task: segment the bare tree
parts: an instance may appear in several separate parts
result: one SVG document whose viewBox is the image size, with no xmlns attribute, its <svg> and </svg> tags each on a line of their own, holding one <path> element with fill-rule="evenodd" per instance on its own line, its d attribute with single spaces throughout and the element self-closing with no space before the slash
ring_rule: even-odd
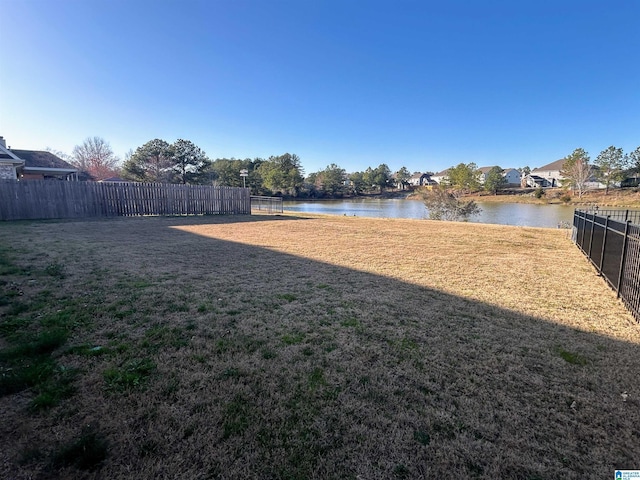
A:
<svg viewBox="0 0 640 480">
<path fill-rule="evenodd" d="M 80 170 L 88 173 L 94 180 L 101 180 L 113 176 L 117 174 L 117 166 L 119 162 L 119 158 L 114 154 L 108 142 L 100 137 L 89 137 L 80 145 L 75 145 L 71 158 L 71 163 Z"/>
<path fill-rule="evenodd" d="M 579 199 L 581 198 L 586 186 L 586 184 L 593 172 L 592 167 L 589 162 L 590 160 L 588 153 L 581 148 L 577 148 L 573 153 L 566 157 L 562 168 L 561 175 L 564 177 L 563 184 L 569 186 L 577 191 Z"/>
<path fill-rule="evenodd" d="M 70 162 L 72 161 L 72 158 L 66 153 L 47 146 L 45 149 L 45 151 L 49 152 L 56 156 L 65 161 Z"/>
</svg>

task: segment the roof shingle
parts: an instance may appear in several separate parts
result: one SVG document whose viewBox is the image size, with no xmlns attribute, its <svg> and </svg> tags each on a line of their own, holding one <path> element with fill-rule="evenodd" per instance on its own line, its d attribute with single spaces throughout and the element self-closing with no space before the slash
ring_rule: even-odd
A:
<svg viewBox="0 0 640 480">
<path fill-rule="evenodd" d="M 25 167 L 51 168 L 74 169 L 75 167 L 50 152 L 46 151 L 18 150 L 11 149 L 11 151 L 21 159 L 25 161 Z"/>
<path fill-rule="evenodd" d="M 566 161 L 565 157 L 562 159 L 558 160 L 551 163 L 535 169 L 531 171 L 533 172 L 548 171 L 561 171 L 563 166 Z"/>
</svg>

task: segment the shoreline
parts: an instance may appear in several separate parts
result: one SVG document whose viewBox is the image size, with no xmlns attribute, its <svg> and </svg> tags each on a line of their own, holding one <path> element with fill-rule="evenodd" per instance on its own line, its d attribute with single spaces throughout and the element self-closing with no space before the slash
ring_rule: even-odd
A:
<svg viewBox="0 0 640 480">
<path fill-rule="evenodd" d="M 624 190 L 616 189 L 612 190 L 605 196 L 604 190 L 588 191 L 580 198 L 568 192 L 570 200 L 566 201 L 562 197 L 568 193 L 561 188 L 550 188 L 545 190 L 545 196 L 537 198 L 531 193 L 502 193 L 497 195 L 482 193 L 464 194 L 461 198 L 479 203 L 502 203 L 548 205 L 562 205 L 578 207 L 588 207 L 592 206 L 634 209 L 640 209 L 640 192 L 635 192 L 630 189 Z M 283 197 L 283 201 L 319 202 L 364 199 L 368 198 L 387 199 L 403 199 L 417 201 L 422 201 L 417 191 L 388 191 L 390 192 L 328 198 Z"/>
<path fill-rule="evenodd" d="M 597 206 L 602 207 L 610 207 L 634 209 L 640 209 L 640 193 L 629 190 L 619 190 L 621 189 L 610 190 L 606 196 L 604 190 L 592 191 L 585 192 L 580 199 L 572 193 L 559 188 L 545 190 L 545 195 L 541 198 L 536 198 L 532 193 L 522 194 L 494 195 L 476 194 L 464 195 L 463 198 L 484 203 L 523 203 L 545 205 L 563 205 L 579 207 Z M 569 195 L 570 201 L 565 201 L 564 195 Z"/>
</svg>

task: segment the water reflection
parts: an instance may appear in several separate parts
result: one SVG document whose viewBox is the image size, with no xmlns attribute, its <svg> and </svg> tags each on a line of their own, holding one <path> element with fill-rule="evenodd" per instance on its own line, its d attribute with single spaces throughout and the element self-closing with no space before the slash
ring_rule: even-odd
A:
<svg viewBox="0 0 640 480">
<path fill-rule="evenodd" d="M 284 201 L 284 209 L 288 211 L 299 212 L 381 218 L 402 218 L 423 219 L 428 217 L 428 213 L 422 202 L 415 200 L 357 198 L 359 199 L 311 201 Z M 470 219 L 471 222 L 524 226 L 556 228 L 561 222 L 572 222 L 574 207 L 563 205 L 547 205 L 504 203 L 478 203 L 482 210 L 481 214 Z"/>
</svg>

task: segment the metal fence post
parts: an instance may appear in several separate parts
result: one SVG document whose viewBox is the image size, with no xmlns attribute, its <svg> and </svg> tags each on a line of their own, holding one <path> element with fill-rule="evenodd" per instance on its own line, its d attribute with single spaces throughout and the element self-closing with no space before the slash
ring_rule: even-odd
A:
<svg viewBox="0 0 640 480">
<path fill-rule="evenodd" d="M 582 216 L 583 220 L 582 225 L 582 234 L 580 243 L 580 247 L 584 253 L 585 250 L 584 247 L 584 238 L 586 227 L 586 211 L 581 211 Z"/>
<path fill-rule="evenodd" d="M 629 229 L 631 221 L 627 220 L 626 223 L 624 236 L 623 241 L 622 253 L 621 258 L 619 272 L 617 288 L 616 292 L 617 294 L 617 298 L 620 298 L 621 285 L 622 283 L 625 263 L 626 261 L 626 253 L 629 234 Z"/>
<path fill-rule="evenodd" d="M 591 260 L 592 256 L 591 258 L 591 252 L 592 248 L 593 238 L 596 222 L 596 217 L 595 212 L 593 215 L 591 231 L 589 240 L 589 244 L 588 255 Z"/>
<path fill-rule="evenodd" d="M 605 250 L 607 238 L 608 229 L 608 225 L 610 217 L 610 215 L 608 215 L 605 220 L 604 233 L 601 254 L 600 264 L 598 268 L 598 269 L 601 275 L 602 273 L 602 269 L 604 262 Z"/>
</svg>

